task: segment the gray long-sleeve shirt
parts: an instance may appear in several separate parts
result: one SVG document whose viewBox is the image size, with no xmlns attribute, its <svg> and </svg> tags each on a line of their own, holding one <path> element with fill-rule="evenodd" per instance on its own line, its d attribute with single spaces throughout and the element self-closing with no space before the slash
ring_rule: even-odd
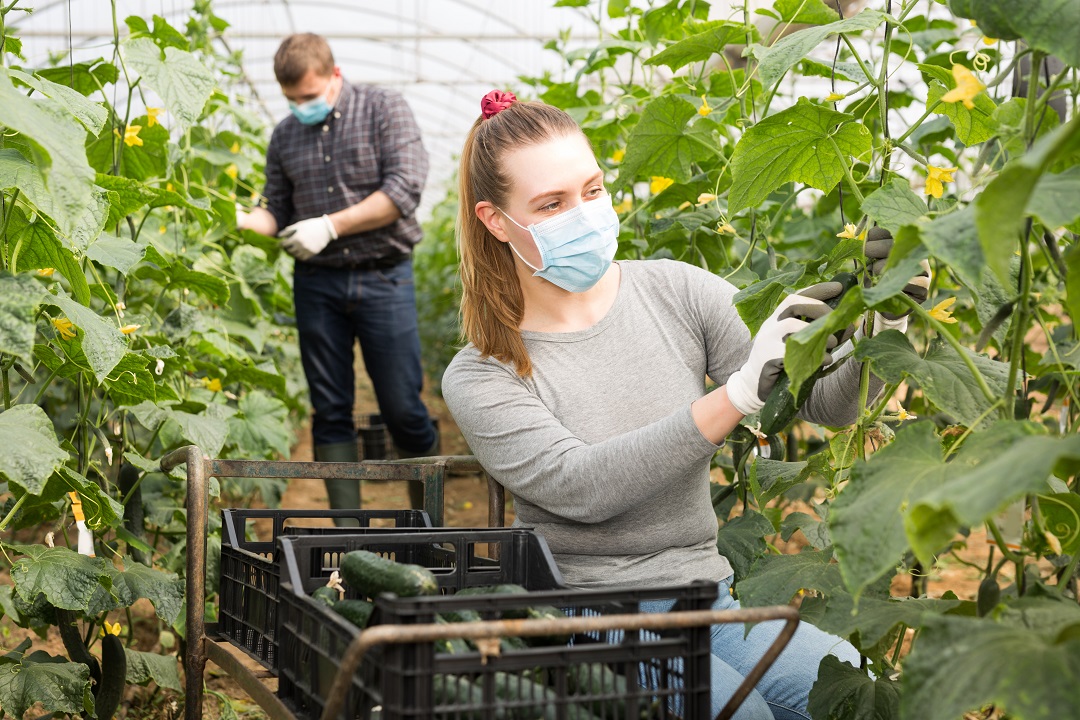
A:
<svg viewBox="0 0 1080 720">
<path fill-rule="evenodd" d="M 458 353 L 445 372 L 442 388 L 446 403 L 478 460 L 514 497 L 518 525 L 533 526 L 545 536 L 568 585 L 576 587 L 638 586 L 650 587 L 727 578 L 733 571 L 715 547 L 718 525 L 709 496 L 709 463 L 718 446 L 704 438 L 691 418 L 690 404 L 704 394 L 706 374 L 721 386 L 748 358 L 752 337 L 731 302 L 737 288 L 713 274 L 679 261 L 620 261 L 622 276 L 615 302 L 604 318 L 587 330 L 565 333 L 521 332 L 534 367 L 532 377 L 520 378 L 511 366 L 481 354 L 471 344 Z M 818 384 L 800 415 L 830 426 L 850 423 L 857 417 L 859 366 L 851 360 Z"/>
</svg>

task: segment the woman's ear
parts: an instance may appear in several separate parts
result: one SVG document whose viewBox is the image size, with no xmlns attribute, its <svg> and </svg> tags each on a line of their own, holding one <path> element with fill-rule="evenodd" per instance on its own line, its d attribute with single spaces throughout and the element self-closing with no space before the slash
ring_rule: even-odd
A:
<svg viewBox="0 0 1080 720">
<path fill-rule="evenodd" d="M 484 223 L 490 233 L 497 239 L 503 242 L 509 242 L 509 238 L 503 226 L 504 218 L 503 214 L 489 201 L 481 201 L 476 204 L 475 209 L 476 216 Z"/>
</svg>

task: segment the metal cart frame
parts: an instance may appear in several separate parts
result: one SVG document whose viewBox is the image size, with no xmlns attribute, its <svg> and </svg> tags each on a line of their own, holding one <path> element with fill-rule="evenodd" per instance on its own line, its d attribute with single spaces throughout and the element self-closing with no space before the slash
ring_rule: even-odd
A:
<svg viewBox="0 0 1080 720">
<path fill-rule="evenodd" d="M 255 673 L 220 645 L 212 626 L 206 626 L 204 602 L 191 602 L 191 598 L 205 598 L 206 542 L 208 523 L 208 478 L 236 478 L 336 479 L 422 482 L 424 489 L 424 507 L 435 526 L 443 526 L 444 479 L 451 473 L 482 473 L 487 479 L 489 495 L 489 526 L 500 527 L 505 525 L 505 493 L 472 456 L 442 456 L 404 461 L 368 461 L 356 463 L 230 460 L 207 458 L 197 446 L 189 445 L 170 452 L 160 462 L 160 470 L 166 474 L 183 464 L 187 471 L 186 641 L 183 660 L 185 675 L 185 720 L 201 720 L 206 661 L 211 660 L 239 685 L 272 720 L 298 719 L 260 679 L 271 676 L 269 672 Z M 453 638 L 480 639 L 510 635 L 527 636 L 610 630 L 650 630 L 730 623 L 754 623 L 769 620 L 786 621 L 780 633 L 715 719 L 729 720 L 790 640 L 799 622 L 798 610 L 789 605 L 763 608 L 631 614 L 551 619 L 485 621 L 453 624 L 383 625 L 364 630 L 348 647 L 330 691 L 321 720 L 334 720 L 340 713 L 352 677 L 367 650 L 378 644 L 404 643 Z M 410 469 L 403 478 L 402 465 Z"/>
</svg>

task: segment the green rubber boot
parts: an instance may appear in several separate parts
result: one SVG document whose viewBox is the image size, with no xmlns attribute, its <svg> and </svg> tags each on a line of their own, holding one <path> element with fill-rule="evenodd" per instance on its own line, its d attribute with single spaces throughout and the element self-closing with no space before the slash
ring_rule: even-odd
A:
<svg viewBox="0 0 1080 720">
<path fill-rule="evenodd" d="M 435 442 L 428 450 L 420 452 L 415 452 L 402 449 L 395 442 L 394 447 L 395 457 L 399 459 L 408 459 L 422 457 L 436 456 L 440 454 L 440 437 L 437 430 Z M 411 507 L 414 509 L 424 509 L 424 492 L 423 483 L 410 483 L 408 491 Z"/>
<path fill-rule="evenodd" d="M 334 509 L 359 509 L 361 505 L 360 481 L 343 479 L 324 479 L 330 507 Z M 359 462 L 359 455 L 356 441 L 314 446 L 314 456 L 316 461 L 325 462 L 346 462 L 355 463 Z M 334 518 L 334 524 L 339 527 L 355 527 L 359 524 L 354 520 L 349 518 Z"/>
</svg>

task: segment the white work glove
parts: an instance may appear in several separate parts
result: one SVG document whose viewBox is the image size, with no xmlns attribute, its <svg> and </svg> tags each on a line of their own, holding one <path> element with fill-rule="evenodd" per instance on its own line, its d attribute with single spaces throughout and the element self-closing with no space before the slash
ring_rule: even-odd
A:
<svg viewBox="0 0 1080 720">
<path fill-rule="evenodd" d="M 236 214 L 235 223 L 237 230 L 242 230 L 247 228 L 250 215 L 240 203 L 236 203 L 235 208 Z"/>
<path fill-rule="evenodd" d="M 869 229 L 864 249 L 865 254 L 868 259 L 867 268 L 870 276 L 879 276 L 883 273 L 894 242 L 890 232 L 880 226 Z M 911 279 L 902 291 L 920 305 L 927 300 L 931 279 L 931 269 L 928 261 L 924 259 L 921 263 L 922 272 Z M 906 333 L 909 316 L 913 310 L 909 309 L 901 314 L 875 312 L 873 331 L 874 335 L 889 329 L 895 329 Z"/>
<path fill-rule="evenodd" d="M 300 260 L 306 260 L 320 253 L 331 240 L 336 240 L 338 235 L 328 215 L 322 216 L 301 221 L 288 226 L 278 234 L 282 248 L 291 255 Z"/>
<path fill-rule="evenodd" d="M 742 415 L 751 415 L 760 411 L 784 369 L 785 342 L 789 336 L 805 327 L 811 322 L 829 313 L 831 309 L 824 301 L 833 299 L 844 290 L 839 282 L 824 282 L 809 287 L 784 299 L 769 318 L 763 323 L 754 339 L 749 358 L 740 369 L 730 376 L 726 384 L 728 399 Z M 848 328 L 838 339 L 834 334 L 829 337 L 821 366 L 833 363 L 831 351 L 850 337 L 855 328 Z"/>
</svg>

